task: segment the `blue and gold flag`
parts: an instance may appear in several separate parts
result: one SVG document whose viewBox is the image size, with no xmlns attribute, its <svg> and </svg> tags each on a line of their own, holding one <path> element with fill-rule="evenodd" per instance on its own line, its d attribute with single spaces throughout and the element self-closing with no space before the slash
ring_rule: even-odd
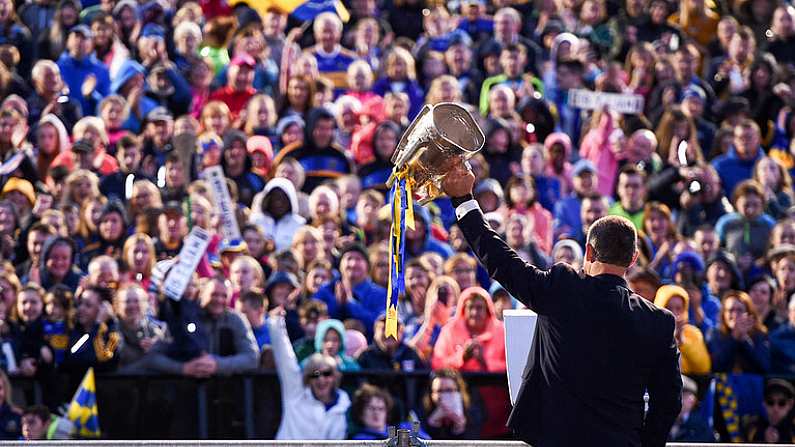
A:
<svg viewBox="0 0 795 447">
<path fill-rule="evenodd" d="M 304 21 L 311 21 L 318 15 L 323 12 L 335 12 L 344 23 L 350 21 L 350 13 L 344 5 L 341 0 L 229 0 L 228 4 L 233 7 L 238 4 L 246 4 L 258 12 L 263 20 L 269 9 L 275 9 L 290 14 L 296 19 Z"/>
<path fill-rule="evenodd" d="M 98 410 L 96 397 L 95 380 L 93 368 L 89 368 L 73 398 L 69 406 L 67 414 L 67 419 L 73 423 L 75 428 L 75 434 L 80 438 L 96 438 L 100 437 L 100 431 L 98 415 Z"/>
</svg>

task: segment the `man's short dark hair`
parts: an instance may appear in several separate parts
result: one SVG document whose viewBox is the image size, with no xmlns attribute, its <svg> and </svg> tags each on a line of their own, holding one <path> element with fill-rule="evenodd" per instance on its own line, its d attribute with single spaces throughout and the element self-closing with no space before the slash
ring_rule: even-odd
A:
<svg viewBox="0 0 795 447">
<path fill-rule="evenodd" d="M 588 232 L 587 244 L 591 246 L 596 261 L 603 263 L 626 267 L 631 265 L 637 247 L 637 234 L 634 225 L 626 218 L 618 216 L 606 216 L 599 219 L 592 224 Z"/>
<path fill-rule="evenodd" d="M 571 71 L 576 74 L 580 74 L 584 72 L 584 66 L 582 62 L 576 59 L 570 58 L 565 58 L 557 63 L 557 68 L 565 68 Z"/>
<path fill-rule="evenodd" d="M 50 419 L 51 414 L 49 410 L 46 406 L 42 405 L 34 405 L 26 408 L 23 413 L 23 416 L 32 415 L 36 417 L 46 424 Z"/>
<path fill-rule="evenodd" d="M 267 308 L 268 299 L 260 288 L 256 288 L 248 290 L 244 291 L 240 296 L 241 302 L 246 304 L 252 308 L 260 309 L 261 308 Z"/>
</svg>

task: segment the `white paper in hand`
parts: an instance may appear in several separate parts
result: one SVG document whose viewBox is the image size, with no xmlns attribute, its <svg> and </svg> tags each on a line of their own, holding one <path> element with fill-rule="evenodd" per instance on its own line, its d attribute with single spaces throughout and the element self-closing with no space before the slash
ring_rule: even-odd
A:
<svg viewBox="0 0 795 447">
<path fill-rule="evenodd" d="M 522 376 L 533 341 L 538 314 L 528 309 L 511 309 L 503 311 L 505 331 L 506 360 L 508 381 L 511 404 L 514 405 L 522 382 Z"/>
<path fill-rule="evenodd" d="M 208 232 L 195 225 L 184 241 L 178 256 L 178 262 L 172 267 L 163 283 L 164 291 L 165 295 L 174 300 L 180 300 L 209 244 L 210 236 Z"/>
</svg>

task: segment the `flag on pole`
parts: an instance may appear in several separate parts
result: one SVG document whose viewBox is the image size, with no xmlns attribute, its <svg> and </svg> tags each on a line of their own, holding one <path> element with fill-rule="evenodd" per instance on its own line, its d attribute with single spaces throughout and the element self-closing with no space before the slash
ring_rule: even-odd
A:
<svg viewBox="0 0 795 447">
<path fill-rule="evenodd" d="M 255 10 L 264 18 L 269 9 L 276 9 L 292 15 L 298 20 L 309 21 L 313 20 L 318 15 L 323 12 L 336 12 L 344 23 L 350 21 L 350 13 L 340 0 L 229 0 L 228 4 L 232 7 L 238 4 L 246 4 L 250 7 Z"/>
<path fill-rule="evenodd" d="M 100 438 L 100 430 L 96 397 L 95 380 L 93 368 L 89 368 L 73 398 L 69 406 L 66 418 L 74 424 L 75 434 L 80 438 Z"/>
</svg>

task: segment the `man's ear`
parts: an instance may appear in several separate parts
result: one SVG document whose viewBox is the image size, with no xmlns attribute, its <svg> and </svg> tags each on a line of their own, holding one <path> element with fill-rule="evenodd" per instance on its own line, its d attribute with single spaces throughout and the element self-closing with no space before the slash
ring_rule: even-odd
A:
<svg viewBox="0 0 795 447">
<path fill-rule="evenodd" d="M 627 269 L 629 269 L 635 265 L 638 259 L 640 251 L 636 249 L 633 255 L 632 259 L 630 263 L 627 267 Z"/>
<path fill-rule="evenodd" d="M 590 262 L 594 262 L 594 254 L 593 247 L 587 242 L 586 241 L 585 248 L 585 253 L 584 260 Z"/>
</svg>

